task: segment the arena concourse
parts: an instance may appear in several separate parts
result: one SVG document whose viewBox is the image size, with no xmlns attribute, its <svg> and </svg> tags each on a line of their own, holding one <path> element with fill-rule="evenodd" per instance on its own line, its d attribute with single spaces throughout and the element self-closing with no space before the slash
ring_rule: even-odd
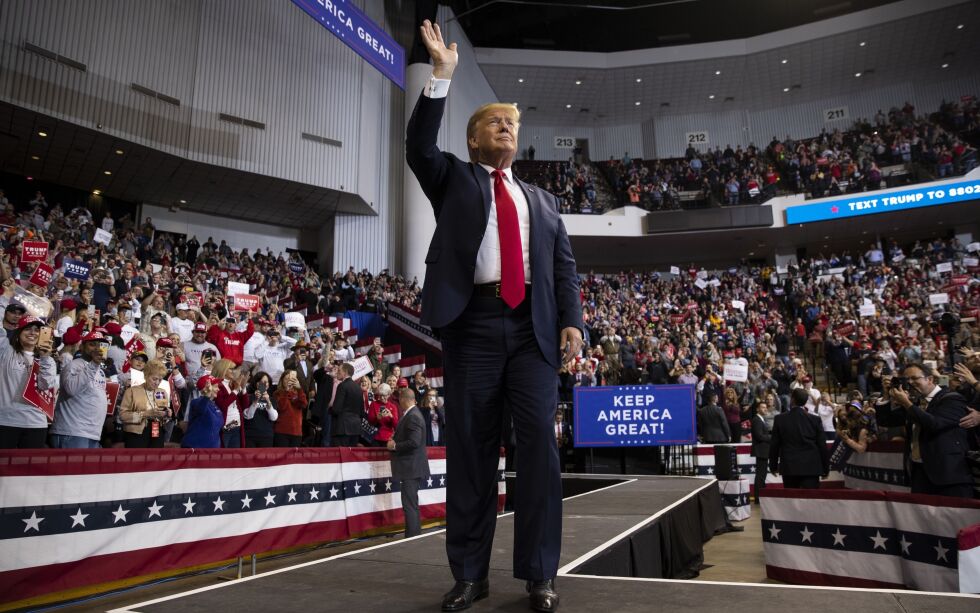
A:
<svg viewBox="0 0 980 613">
<path fill-rule="evenodd" d="M 808 611 L 859 604 L 880 611 L 975 610 L 980 589 L 980 327 L 980 64 L 980 4 L 962 0 L 750 2 L 610 3 L 262 0 L 112 1 L 9 0 L 0 4 L 0 310 L 0 611 L 205 609 L 436 610 L 447 580 L 445 547 L 447 427 L 462 409 L 447 401 L 441 333 L 423 321 L 423 280 L 439 257 L 433 206 L 406 162 L 406 134 L 418 99 L 437 90 L 418 26 L 430 18 L 460 53 L 436 146 L 466 162 L 473 150 L 467 119 L 485 102 L 513 103 L 521 114 L 513 175 L 553 200 L 575 257 L 584 347 L 538 386 L 557 388 L 558 405 L 539 408 L 552 419 L 566 505 L 559 576 L 563 610 L 646 610 L 655 601 L 696 609 L 792 606 Z M 509 578 L 519 432 L 505 412 L 500 435 L 497 548 L 490 562 L 495 591 L 472 610 L 526 610 L 526 592 Z M 389 460 L 406 408 L 419 407 L 429 468 L 417 489 L 423 536 L 399 540 L 407 521 Z M 616 393 L 688 398 L 670 412 L 689 423 L 602 429 L 586 400 Z M 823 469 L 798 474 L 786 429 L 796 415 L 823 451 Z M 813 476 L 814 489 L 801 489 L 797 475 Z"/>
</svg>

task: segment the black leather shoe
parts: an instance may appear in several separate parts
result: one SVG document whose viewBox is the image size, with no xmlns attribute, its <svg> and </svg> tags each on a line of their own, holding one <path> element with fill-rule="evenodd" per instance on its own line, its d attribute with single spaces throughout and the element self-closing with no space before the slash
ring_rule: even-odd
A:
<svg viewBox="0 0 980 613">
<path fill-rule="evenodd" d="M 444 595 L 442 602 L 442 611 L 459 611 L 467 609 L 471 606 L 473 602 L 485 598 L 489 595 L 489 582 L 487 578 L 476 581 L 457 581 L 452 589 Z"/>
<path fill-rule="evenodd" d="M 530 606 L 534 611 L 550 612 L 557 611 L 559 604 L 559 596 L 555 590 L 554 579 L 540 581 L 527 581 L 526 588 L 529 593 L 529 600 Z"/>
</svg>

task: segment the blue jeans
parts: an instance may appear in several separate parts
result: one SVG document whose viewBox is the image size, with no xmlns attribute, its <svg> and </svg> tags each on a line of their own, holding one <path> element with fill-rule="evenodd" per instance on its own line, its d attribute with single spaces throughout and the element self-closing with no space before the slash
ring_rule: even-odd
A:
<svg viewBox="0 0 980 613">
<path fill-rule="evenodd" d="M 227 430 L 222 430 L 222 440 L 224 448 L 241 448 L 240 427 L 235 427 Z"/>
<path fill-rule="evenodd" d="M 84 437 L 67 435 L 51 434 L 51 447 L 65 449 L 81 449 L 100 448 L 99 441 L 90 439 Z"/>
</svg>

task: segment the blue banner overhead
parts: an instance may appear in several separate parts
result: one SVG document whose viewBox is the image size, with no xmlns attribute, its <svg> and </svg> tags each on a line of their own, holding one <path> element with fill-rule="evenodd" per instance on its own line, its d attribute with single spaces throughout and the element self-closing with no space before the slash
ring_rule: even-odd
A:
<svg viewBox="0 0 980 613">
<path fill-rule="evenodd" d="M 405 86 L 405 51 L 383 29 L 368 18 L 349 0 L 291 0 L 299 7 L 325 28 L 339 38 L 356 53 L 366 60 L 403 90 Z"/>
<path fill-rule="evenodd" d="M 573 427 L 574 443 L 575 447 L 613 447 L 691 444 L 696 442 L 695 389 L 693 385 L 648 385 L 644 386 L 580 387 L 575 389 Z"/>
<path fill-rule="evenodd" d="M 976 199 L 980 199 L 980 181 L 966 181 L 884 193 L 872 192 L 864 192 L 845 199 L 837 199 L 790 207 L 785 210 L 787 224 L 795 224 L 842 219 L 857 216 L 948 204 Z"/>
</svg>

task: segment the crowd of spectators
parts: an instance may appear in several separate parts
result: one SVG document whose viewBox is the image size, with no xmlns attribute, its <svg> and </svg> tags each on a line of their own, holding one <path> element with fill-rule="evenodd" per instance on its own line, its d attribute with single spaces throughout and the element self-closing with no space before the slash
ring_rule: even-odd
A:
<svg viewBox="0 0 980 613">
<path fill-rule="evenodd" d="M 188 239 L 157 231 L 149 217 L 139 225 L 128 215 L 117 220 L 107 213 L 97 222 L 85 206 L 66 211 L 60 204 L 49 205 L 41 192 L 19 209 L 0 190 L 0 303 L 6 335 L 0 341 L 0 358 L 7 366 L 0 375 L 0 447 L 198 446 L 211 447 L 322 445 L 332 443 L 333 402 L 341 382 L 351 376 L 338 366 L 355 357 L 346 337 L 328 319 L 355 310 L 383 315 L 390 304 L 419 308 L 420 290 L 417 283 L 389 273 L 350 270 L 321 277 L 296 253 L 234 250 L 223 241 Z M 398 419 L 386 399 L 397 386 L 413 388 L 436 433 L 445 416 L 438 397 L 430 394 L 423 373 L 416 373 L 411 382 L 402 377 L 397 365 L 382 361 L 381 339 L 376 339 L 377 351 L 370 357 L 375 370 L 357 382 L 359 393 L 349 406 L 359 406 L 360 444 L 385 445 Z M 229 282 L 246 284 L 258 305 L 247 311 L 227 291 Z M 43 268 L 26 253 L 24 242 L 48 244 L 40 262 L 53 271 L 46 280 L 34 274 Z M 313 329 L 286 323 L 285 312 L 304 312 L 306 320 L 324 322 Z M 107 390 L 119 385 L 114 411 L 108 411 Z M 97 230 L 111 233 L 111 242 L 98 242 Z M 90 269 L 79 275 L 77 263 Z"/>
<path fill-rule="evenodd" d="M 600 213 L 605 210 L 598 201 L 595 171 L 591 163 L 578 163 L 572 158 L 567 161 L 540 161 L 526 160 L 514 162 L 515 171 L 523 180 L 539 186 L 558 197 L 560 211 L 564 214 L 579 214 Z"/>
<path fill-rule="evenodd" d="M 975 280 L 978 256 L 953 239 L 938 239 L 901 246 L 896 243 L 794 262 L 783 268 L 741 266 L 717 273 L 693 267 L 675 274 L 626 272 L 614 275 L 588 275 L 582 280 L 587 348 L 582 357 L 564 365 L 560 374 L 562 400 L 570 402 L 575 386 L 683 383 L 696 385 L 699 408 L 718 406 L 726 416 L 727 433 L 721 437 L 738 443 L 750 432 L 751 418 L 761 403 L 770 409 L 765 419 L 770 423 L 776 413 L 788 410 L 791 390 L 800 386 L 811 394 L 807 408 L 820 416 L 826 432 L 847 431 L 859 442 L 862 438 L 859 418 L 869 421 L 864 439 L 879 435 L 873 425 L 874 403 L 887 393 L 889 377 L 908 364 L 922 362 L 950 377 L 952 387 L 963 386 L 974 407 L 978 406 L 973 384 L 980 373 L 980 360 L 970 358 L 980 342 L 975 320 L 980 302 L 980 284 Z M 954 371 L 949 368 L 950 339 L 940 315 L 955 314 L 960 322 L 952 337 L 958 362 Z M 748 368 L 747 381 L 725 381 L 725 364 L 733 360 Z M 702 439 L 715 443 L 720 426 Z"/>
<path fill-rule="evenodd" d="M 918 115 L 912 104 L 877 112 L 873 120 L 859 119 L 850 129 L 825 131 L 813 138 L 795 139 L 788 135 L 782 141 L 775 136 L 765 148 L 754 145 L 699 150 L 690 145 L 683 158 L 645 160 L 633 159 L 626 153 L 620 161 L 612 158 L 601 166 L 621 205 L 629 204 L 649 210 L 670 210 L 695 206 L 758 204 L 780 194 L 804 193 L 813 198 L 878 189 L 888 181 L 920 182 L 965 174 L 978 165 L 976 144 L 980 141 L 977 100 L 969 97 L 959 102 L 944 102 L 934 114 Z"/>
</svg>

